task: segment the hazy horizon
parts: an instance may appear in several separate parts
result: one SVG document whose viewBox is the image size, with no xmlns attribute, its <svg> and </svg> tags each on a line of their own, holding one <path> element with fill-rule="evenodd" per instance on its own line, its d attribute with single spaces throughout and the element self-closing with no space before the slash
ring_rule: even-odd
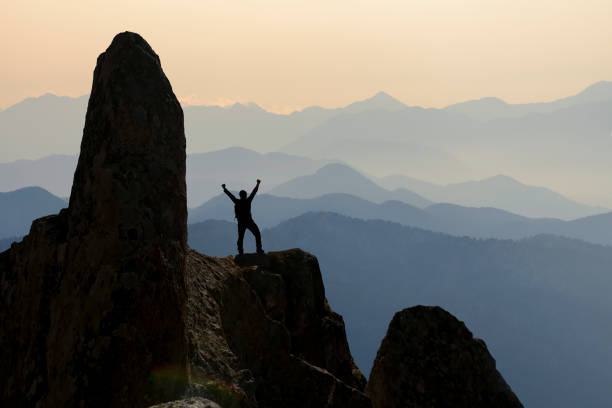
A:
<svg viewBox="0 0 612 408">
<path fill-rule="evenodd" d="M 546 187 L 584 204 L 612 208 L 612 197 L 608 188 L 609 162 L 607 154 L 612 147 L 610 110 L 612 106 L 612 82 L 598 81 L 574 95 L 567 95 L 553 102 L 522 105 L 501 104 L 496 100 L 473 101 L 440 109 L 425 109 L 410 107 L 395 99 L 394 95 L 379 93 L 332 110 L 318 109 L 296 112 L 291 115 L 273 115 L 256 108 L 229 108 L 222 111 L 215 107 L 184 106 L 188 153 L 213 152 L 234 146 L 242 147 L 262 153 L 282 152 L 318 160 L 344 162 L 374 177 L 398 174 L 442 185 L 473 180 L 481 180 L 500 174 L 509 176 L 529 185 Z M 0 162 L 6 163 L 22 159 L 36 159 L 55 154 L 75 154 L 79 148 L 87 100 L 86 95 L 79 98 L 49 96 L 32 100 L 11 110 L 1 111 L 0 130 L 6 138 L 5 150 L 0 155 Z"/>
<path fill-rule="evenodd" d="M 366 101 L 374 98 L 381 94 L 387 95 L 408 107 L 414 107 L 426 109 L 444 109 L 452 106 L 470 102 L 475 102 L 492 99 L 499 100 L 509 105 L 523 105 L 554 102 L 563 99 L 577 95 L 586 90 L 596 85 L 604 83 L 612 83 L 612 80 L 600 79 L 588 84 L 574 92 L 566 94 L 547 100 L 536 97 L 529 101 L 523 102 L 512 102 L 496 95 L 489 95 L 476 98 L 455 101 L 439 106 L 427 106 L 418 103 L 410 104 L 397 97 L 391 92 L 382 89 L 370 94 L 364 95 L 354 100 L 344 104 L 332 106 L 325 106 L 313 104 L 287 111 L 277 111 L 267 108 L 255 100 L 245 100 L 241 101 L 226 99 L 221 99 L 208 103 L 199 103 L 186 99 L 178 98 L 183 108 L 190 107 L 212 107 L 229 108 L 235 105 L 241 105 L 246 107 L 255 106 L 268 112 L 280 115 L 289 115 L 303 111 L 311 108 L 336 109 L 344 108 L 354 103 Z M 85 97 L 89 97 L 89 93 L 85 93 L 77 95 L 70 95 L 46 91 L 39 94 L 27 96 L 7 106 L 0 106 L 0 112 L 11 108 L 30 99 L 36 99 L 50 95 L 59 98 L 79 99 Z"/>
<path fill-rule="evenodd" d="M 9 3 L 4 5 L 0 20 L 0 44 L 4 57 L 0 72 L 0 108 L 5 108 L 29 96 L 50 92 L 74 97 L 89 92 L 94 61 L 115 34 L 127 30 L 140 33 L 153 45 L 178 97 L 184 104 L 217 105 L 254 101 L 269 111 L 288 112 L 309 106 L 340 107 L 383 89 L 408 105 L 439 107 L 462 101 L 497 96 L 510 103 L 548 101 L 572 94 L 599 80 L 611 78 L 612 56 L 608 51 L 612 10 L 606 1 L 594 0 L 561 4 L 550 0 L 489 2 L 480 0 L 456 1 L 449 0 L 401 2 L 395 0 L 350 2 L 346 1 L 331 2 L 315 1 L 302 4 L 269 0 L 236 2 L 175 2 L 170 9 L 161 1 L 106 2 L 95 6 L 70 2 Z"/>
</svg>

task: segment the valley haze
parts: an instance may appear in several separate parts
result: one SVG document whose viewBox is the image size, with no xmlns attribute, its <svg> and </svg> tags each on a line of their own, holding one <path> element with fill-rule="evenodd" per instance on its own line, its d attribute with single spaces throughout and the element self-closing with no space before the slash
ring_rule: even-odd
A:
<svg viewBox="0 0 612 408">
<path fill-rule="evenodd" d="M 235 104 L 227 107 L 209 106 L 184 106 L 188 154 L 207 152 L 238 146 L 259 152 L 284 152 L 323 162 L 339 161 L 355 166 L 373 177 L 387 177 L 395 174 L 441 185 L 485 179 L 501 174 L 520 180 L 526 184 L 546 187 L 578 201 L 597 207 L 612 208 L 612 196 L 607 176 L 612 170 L 608 157 L 612 149 L 612 82 L 600 81 L 577 94 L 548 103 L 508 104 L 495 98 L 464 102 L 439 109 L 427 109 L 405 105 L 383 91 L 370 98 L 336 109 L 313 107 L 283 115 L 268 112 L 254 104 Z M 0 131 L 6 138 L 5 148 L 0 153 L 0 162 L 41 158 L 50 154 L 73 155 L 78 148 L 87 97 L 71 98 L 47 94 L 40 97 L 27 99 L 0 112 Z"/>
</svg>

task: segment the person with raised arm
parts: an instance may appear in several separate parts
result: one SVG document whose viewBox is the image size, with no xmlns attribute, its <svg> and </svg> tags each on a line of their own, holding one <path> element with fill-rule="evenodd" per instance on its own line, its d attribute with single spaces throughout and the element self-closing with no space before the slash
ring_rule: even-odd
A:
<svg viewBox="0 0 612 408">
<path fill-rule="evenodd" d="M 231 199 L 234 204 L 235 215 L 238 225 L 238 238 L 237 245 L 239 254 L 243 254 L 243 243 L 244 235 L 247 229 L 255 236 L 257 251 L 258 254 L 263 254 L 260 230 L 252 218 L 251 209 L 251 203 L 258 190 L 261 180 L 257 179 L 256 185 L 249 196 L 247 198 L 247 193 L 244 189 L 239 192 L 239 198 L 237 199 L 230 191 L 226 189 L 226 185 L 222 184 L 223 191 Z"/>
</svg>

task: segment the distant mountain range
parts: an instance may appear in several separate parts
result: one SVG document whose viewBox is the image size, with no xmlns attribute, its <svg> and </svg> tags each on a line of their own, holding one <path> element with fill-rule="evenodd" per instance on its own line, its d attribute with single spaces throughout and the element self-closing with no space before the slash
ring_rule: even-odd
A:
<svg viewBox="0 0 612 408">
<path fill-rule="evenodd" d="M 550 102 L 514 105 L 492 98 L 452 105 L 442 109 L 427 109 L 407 106 L 385 93 L 336 109 L 313 107 L 287 115 L 270 113 L 253 104 L 238 104 L 228 107 L 206 106 L 188 106 L 184 108 L 188 153 L 211 151 L 234 146 L 240 146 L 262 152 L 279 151 L 313 159 L 351 163 L 367 173 L 376 175 L 403 174 L 419 179 L 445 182 L 484 178 L 492 174 L 508 174 L 534 185 L 545 185 L 591 203 L 612 207 L 612 197 L 607 176 L 612 170 L 609 159 L 612 148 L 612 82 L 597 82 L 576 95 Z M 87 96 L 74 99 L 46 94 L 39 98 L 31 98 L 0 112 L 0 133 L 7 148 L 0 151 L 0 162 L 41 157 L 51 154 L 69 154 L 78 150 Z"/>
<path fill-rule="evenodd" d="M 329 162 L 316 160 L 280 153 L 263 154 L 243 148 L 229 148 L 206 153 L 187 155 L 187 171 L 188 205 L 194 208 L 218 194 L 222 183 L 226 183 L 230 188 L 245 189 L 252 188 L 257 178 L 263 179 L 262 192 L 296 177 L 314 172 Z M 10 191 L 29 186 L 40 186 L 59 197 L 69 197 L 78 156 L 54 155 L 35 160 L 20 160 L 8 163 L 0 163 L 0 191 Z"/>
<path fill-rule="evenodd" d="M 353 103 L 343 108 L 329 109 L 314 106 L 286 115 L 277 114 L 266 111 L 254 103 L 243 104 L 237 103 L 228 107 L 210 106 L 184 106 L 184 111 L 188 153 L 206 152 L 240 146 L 261 152 L 274 151 L 318 125 L 333 117 L 344 113 L 357 114 L 370 110 L 401 110 L 405 105 L 385 93 L 381 92 L 371 98 Z M 72 155 L 78 151 L 82 133 L 89 94 L 75 98 L 46 94 L 36 98 L 28 98 L 4 110 L 0 110 L 0 134 L 5 135 L 7 147 L 0 152 L 0 163 L 26 158 L 33 159 L 52 154 L 65 154 Z"/>
<path fill-rule="evenodd" d="M 356 164 L 366 172 L 377 175 L 399 173 L 420 179 L 435 180 L 460 180 L 480 178 L 490 174 L 510 174 L 534 184 L 560 186 L 578 196 L 600 197 L 602 205 L 612 202 L 612 195 L 607 192 L 608 181 L 604 174 L 609 174 L 612 169 L 608 158 L 612 148 L 612 100 L 572 106 L 548 113 L 532 113 L 519 117 L 504 117 L 487 121 L 478 121 L 461 114 L 443 110 L 408 107 L 398 111 L 369 111 L 358 114 L 339 115 L 315 127 L 299 138 L 283 147 L 280 151 L 320 159 L 337 159 Z"/>
<path fill-rule="evenodd" d="M 505 211 L 488 207 L 466 207 L 450 204 L 434 204 L 422 209 L 400 201 L 387 201 L 379 204 L 348 194 L 329 194 L 314 198 L 304 199 L 281 197 L 265 194 L 259 194 L 253 203 L 254 218 L 260 227 L 274 227 L 286 220 L 296 217 L 308 212 L 332 212 L 365 220 L 383 220 L 458 236 L 468 236 L 478 238 L 491 238 L 520 239 L 541 234 L 550 234 L 579 239 L 593 243 L 612 246 L 612 212 L 578 219 L 570 221 L 548 218 L 535 219 L 521 216 Z M 233 207 L 225 195 L 221 194 L 189 212 L 189 223 L 195 223 L 211 219 L 230 221 L 234 220 Z"/>
<path fill-rule="evenodd" d="M 605 208 L 593 207 L 578 203 L 546 188 L 525 185 L 507 176 L 498 176 L 474 182 L 457 183 L 446 186 L 439 186 L 403 176 L 391 176 L 374 181 L 348 166 L 343 164 L 334 163 L 322 167 L 313 174 L 295 178 L 269 190 L 269 194 L 294 198 L 315 198 L 326 194 L 345 193 L 378 203 L 392 200 L 404 202 L 423 209 L 435 202 L 450 203 L 473 207 L 492 207 L 532 218 L 558 218 L 568 220 L 608 212 Z"/>
<path fill-rule="evenodd" d="M 258 178 L 263 180 L 261 190 L 266 191 L 291 179 L 314 172 L 329 162 L 280 153 L 271 153 L 263 154 L 243 148 L 230 148 L 222 150 L 198 154 L 187 155 L 187 179 L 188 207 L 195 207 L 215 196 L 221 191 L 221 184 L 226 183 L 228 188 L 238 190 L 242 189 L 249 190 L 253 188 Z"/>
<path fill-rule="evenodd" d="M 525 216 L 535 218 L 539 217 L 569 219 L 574 219 L 590 215 L 600 214 L 609 211 L 605 208 L 587 206 L 569 199 L 551 190 L 541 187 L 525 185 L 508 176 L 500 175 L 481 180 L 450 184 L 442 186 L 400 175 L 393 175 L 376 180 L 378 184 L 389 189 L 405 188 L 423 196 L 435 202 L 451 203 L 471 207 L 493 207 Z"/>
<path fill-rule="evenodd" d="M 47 215 L 58 213 L 60 209 L 68 206 L 66 201 L 51 194 L 42 188 L 36 187 L 27 187 L 12 192 L 0 193 L 0 238 L 5 238 L 15 236 L 22 236 L 28 233 L 31 224 L 33 220 Z"/>
<path fill-rule="evenodd" d="M 551 113 L 557 110 L 568 108 L 579 105 L 595 102 L 604 102 L 612 100 L 612 81 L 601 81 L 591 85 L 579 93 L 574 95 L 549 102 L 518 104 L 510 104 L 498 98 L 490 97 L 464 102 L 453 104 L 443 109 L 450 112 L 463 114 L 477 120 L 485 121 L 494 119 L 523 116 L 528 114 L 539 113 Z"/>
<path fill-rule="evenodd" d="M 574 238 L 605 245 L 612 245 L 612 212 L 568 221 L 549 218 L 533 219 L 490 207 L 467 207 L 450 204 L 431 204 L 421 208 L 399 200 L 381 200 L 380 204 L 353 195 L 339 193 L 325 194 L 312 198 L 291 198 L 259 193 L 254 201 L 253 212 L 260 227 L 273 227 L 286 220 L 314 211 L 333 212 L 366 220 L 379 219 L 454 235 L 481 238 L 500 238 L 519 239 L 545 233 Z M 29 187 L 6 193 L 0 193 L 0 239 L 27 234 L 34 219 L 57 212 L 66 205 L 66 201 L 38 187 Z M 219 194 L 200 206 L 189 210 L 189 223 L 195 223 L 210 219 L 233 221 L 234 217 L 232 205 L 224 194 Z M 364 176 L 345 166 L 327 166 L 327 170 L 339 169 L 357 179 Z M 392 191 L 371 189 L 384 199 L 384 194 L 395 195 Z M 356 192 L 367 191 L 355 184 Z"/>
<path fill-rule="evenodd" d="M 46 94 L 36 98 L 28 98 L 0 112 L 0 135 L 2 135 L 2 148 L 0 152 L 0 164 L 21 159 L 37 159 L 51 154 L 72 155 L 78 152 L 82 135 L 87 104 L 89 96 L 85 95 L 77 98 L 59 97 L 52 94 Z"/>
<path fill-rule="evenodd" d="M 468 215 L 448 216 L 444 222 L 430 222 L 424 213 L 413 217 L 395 214 L 392 206 L 402 207 L 401 202 L 425 209 L 436 201 L 462 204 L 462 207 L 493 207 L 524 216 L 569 219 L 580 218 L 607 210 L 577 203 L 547 189 L 524 185 L 503 175 L 477 182 L 460 183 L 447 186 L 439 186 L 402 176 L 394 176 L 381 179 L 372 179 L 344 164 L 323 162 L 279 153 L 262 154 L 242 148 L 231 148 L 219 151 L 187 156 L 187 169 L 188 205 L 192 208 L 191 219 L 203 220 L 211 217 L 208 202 L 201 210 L 196 207 L 220 194 L 220 184 L 225 183 L 233 190 L 252 189 L 256 177 L 264 179 L 260 192 L 292 198 L 316 198 L 327 195 L 347 194 L 376 203 L 395 201 L 380 207 L 356 210 L 351 207 L 357 204 L 343 199 L 333 202 L 329 199 L 306 202 L 293 201 L 265 204 L 260 207 L 264 212 L 266 207 L 274 208 L 270 218 L 275 223 L 308 211 L 320 210 L 333 211 L 366 219 L 381 218 L 449 233 L 476 236 L 517 238 L 545 232 L 578 237 L 593 242 L 608 243 L 608 233 L 594 222 L 589 227 L 574 229 L 557 220 L 534 220 L 517 216 L 510 225 L 504 218 L 492 220 L 484 216 L 485 212 L 501 214 L 505 212 L 492 209 L 464 208 L 461 212 L 474 212 L 474 217 L 463 218 L 456 228 L 450 228 L 457 223 L 451 220 Z M 0 164 L 0 191 L 11 191 L 31 185 L 40 185 L 55 195 L 64 198 L 69 195 L 76 160 L 75 156 L 50 156 L 43 159 Z M 447 206 L 449 210 L 458 211 L 458 207 Z M 582 225 L 579 220 L 570 225 Z M 227 203 L 221 202 L 221 208 L 225 208 Z M 197 213 L 207 214 L 202 219 Z M 377 184 L 392 188 L 385 189 Z M 225 213 L 231 215 L 231 208 Z M 29 228 L 29 220 L 24 228 Z M 343 212 L 341 206 L 347 206 Z"/>
<path fill-rule="evenodd" d="M 38 186 L 59 197 L 70 197 L 71 189 L 75 169 L 77 164 L 78 156 L 74 155 L 52 155 L 34 160 L 19 160 L 12 162 L 4 163 L 0 163 L 0 192 L 7 192 L 31 186 Z"/>
<path fill-rule="evenodd" d="M 452 184 L 441 186 L 400 175 L 396 175 L 378 179 L 366 176 L 347 165 L 280 153 L 261 154 L 244 148 L 230 148 L 222 150 L 187 156 L 187 171 L 188 205 L 193 209 L 220 193 L 220 184 L 226 183 L 230 189 L 251 189 L 256 178 L 264 180 L 260 192 L 268 192 L 274 195 L 298 198 L 314 198 L 325 194 L 346 193 L 379 203 L 390 200 L 398 200 L 423 208 L 435 202 L 445 202 L 473 207 L 494 207 L 528 217 L 541 217 L 571 219 L 607 212 L 605 208 L 593 207 L 578 203 L 548 189 L 524 185 L 506 176 L 499 176 L 479 181 Z M 10 191 L 29 186 L 40 186 L 59 197 L 69 197 L 77 156 L 56 155 L 36 160 L 21 160 L 9 163 L 0 163 L 0 191 Z"/>
<path fill-rule="evenodd" d="M 609 294 L 612 290 L 612 248 L 587 244 L 580 241 L 544 235 L 520 241 L 486 240 L 456 237 L 378 220 L 365 221 L 330 213 L 308 213 L 263 231 L 263 245 L 268 251 L 291 247 L 299 247 L 317 254 L 323 274 L 327 297 L 332 307 L 344 316 L 352 352 L 359 367 L 367 373 L 393 310 L 417 304 L 440 305 L 465 321 L 468 326 L 487 340 L 487 346 L 496 357 L 497 367 L 526 406 L 572 408 L 578 406 L 592 408 L 612 405 L 609 387 L 612 378 L 612 355 L 608 351 L 612 336 L 612 304 Z M 208 221 L 189 226 L 189 245 L 197 250 L 210 255 L 223 256 L 235 253 L 235 224 L 225 221 Z M 253 236 L 247 235 L 246 250 L 254 250 Z"/>
<path fill-rule="evenodd" d="M 392 191 L 384 189 L 363 175 L 346 165 L 335 163 L 324 166 L 311 175 L 301 176 L 286 182 L 270 190 L 269 194 L 280 196 L 298 198 L 314 198 L 326 194 L 339 193 L 352 194 L 374 202 L 382 202 L 392 200 L 402 201 L 421 208 L 433 203 L 411 191 L 401 188 L 396 189 Z"/>
</svg>

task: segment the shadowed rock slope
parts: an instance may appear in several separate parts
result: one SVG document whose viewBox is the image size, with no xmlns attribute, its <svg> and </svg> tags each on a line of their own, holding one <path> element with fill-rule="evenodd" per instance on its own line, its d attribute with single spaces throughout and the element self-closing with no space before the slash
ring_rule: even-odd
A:
<svg viewBox="0 0 612 408">
<path fill-rule="evenodd" d="M 366 391 L 371 398 L 374 408 L 414 407 L 463 408 L 519 408 L 523 406 L 496 369 L 495 362 L 488 351 L 484 341 L 474 338 L 465 325 L 449 313 L 438 307 L 415 306 L 396 313 L 390 324 L 386 335 L 377 354 Z"/>
<path fill-rule="evenodd" d="M 298 407 L 370 407 L 369 399 L 361 392 L 366 381 L 354 364 L 348 347 L 342 318 L 327 307 L 321 276 L 316 258 L 300 250 L 269 253 L 270 267 L 237 267 L 231 258 L 213 258 L 190 250 L 187 261 L 187 322 L 190 354 L 191 384 L 188 394 L 201 396 L 217 401 L 221 406 Z"/>
</svg>

